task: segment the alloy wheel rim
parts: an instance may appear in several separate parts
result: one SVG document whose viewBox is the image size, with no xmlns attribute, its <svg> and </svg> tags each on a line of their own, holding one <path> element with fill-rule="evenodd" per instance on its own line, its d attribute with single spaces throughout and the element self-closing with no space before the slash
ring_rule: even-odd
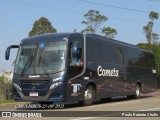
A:
<svg viewBox="0 0 160 120">
<path fill-rule="evenodd" d="M 85 99 L 88 101 L 90 101 L 92 97 L 92 91 L 90 90 L 86 90 L 85 93 Z"/>
<path fill-rule="evenodd" d="M 140 92 L 139 87 L 137 85 L 136 90 L 136 94 L 139 98 Z"/>
</svg>

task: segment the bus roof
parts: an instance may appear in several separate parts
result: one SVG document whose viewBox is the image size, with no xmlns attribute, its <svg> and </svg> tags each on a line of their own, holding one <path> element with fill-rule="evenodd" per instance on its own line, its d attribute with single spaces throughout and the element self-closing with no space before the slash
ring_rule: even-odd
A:
<svg viewBox="0 0 160 120">
<path fill-rule="evenodd" d="M 78 35 L 76 34 L 80 35 L 81 34 L 82 36 L 82 33 L 46 33 L 48 34 L 43 34 L 30 37 L 29 37 L 22 39 L 21 43 L 35 43 L 48 41 L 61 40 L 65 39 L 65 37 L 67 41 L 68 39 L 71 35 Z M 120 45 L 132 48 L 134 48 L 144 51 L 148 52 L 153 53 L 153 52 L 143 49 L 140 48 L 134 45 L 120 41 L 113 39 L 108 38 L 95 34 L 86 34 L 86 36 L 93 37 L 93 38 L 95 37 L 105 41 Z"/>
<path fill-rule="evenodd" d="M 23 43 L 33 43 L 42 42 L 49 41 L 60 40 L 64 40 L 62 39 L 67 38 L 73 33 L 46 33 L 48 34 L 43 34 L 30 37 L 25 38 L 20 42 Z"/>
<path fill-rule="evenodd" d="M 127 43 L 117 40 L 109 38 L 106 38 L 106 37 L 95 34 L 86 34 L 91 37 L 96 37 L 102 40 L 113 43 L 114 44 L 120 45 L 132 48 L 141 50 L 147 52 L 153 53 L 154 52 L 144 49 L 138 47 L 138 46 Z"/>
</svg>

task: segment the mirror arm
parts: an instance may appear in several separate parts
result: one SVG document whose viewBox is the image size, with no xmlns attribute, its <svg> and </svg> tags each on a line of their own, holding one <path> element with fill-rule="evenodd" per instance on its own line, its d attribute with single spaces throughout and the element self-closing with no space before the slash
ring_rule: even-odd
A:
<svg viewBox="0 0 160 120">
<path fill-rule="evenodd" d="M 13 45 L 9 46 L 6 50 L 5 55 L 5 59 L 8 60 L 9 60 L 10 50 L 10 49 L 15 48 L 19 48 L 19 45 Z"/>
<path fill-rule="evenodd" d="M 19 48 L 19 45 L 12 45 L 7 48 L 8 49 L 15 48 Z"/>
</svg>

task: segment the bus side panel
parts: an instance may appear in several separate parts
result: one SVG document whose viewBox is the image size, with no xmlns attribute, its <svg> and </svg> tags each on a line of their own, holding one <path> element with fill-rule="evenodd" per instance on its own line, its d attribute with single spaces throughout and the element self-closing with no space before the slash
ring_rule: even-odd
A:
<svg viewBox="0 0 160 120">
<path fill-rule="evenodd" d="M 124 95 L 123 81 L 125 77 L 124 69 L 122 65 L 120 65 L 121 61 L 120 60 L 120 56 L 118 50 L 117 44 L 114 44 L 109 41 L 106 41 L 100 38 L 88 37 L 87 40 L 87 48 L 87 70 L 88 68 L 89 72 L 92 72 L 92 76 L 90 79 L 94 80 L 96 82 L 97 86 L 97 98 L 104 98 L 111 97 L 119 95 Z M 106 70 L 111 72 L 112 71 L 118 71 L 118 75 L 117 76 L 111 73 L 113 75 L 106 75 L 109 73 L 102 73 L 102 69 L 104 71 Z M 99 72 L 101 72 L 99 76 L 98 73 Z M 100 67 L 99 71 L 98 70 L 99 66 Z"/>
<path fill-rule="evenodd" d="M 93 75 L 92 79 L 97 82 L 97 98 L 111 97 L 121 95 L 125 96 L 126 95 L 131 95 L 135 94 L 135 87 L 138 82 L 141 84 L 142 92 L 143 93 L 148 93 L 156 90 L 156 84 L 157 86 L 156 78 L 156 74 L 152 73 L 152 69 L 153 71 L 155 67 L 154 64 L 154 55 L 151 53 L 144 50 L 140 49 L 135 46 L 124 44 L 126 43 L 113 42 L 105 38 L 89 36 L 87 39 L 87 56 L 87 66 L 88 70 L 92 72 L 93 70 Z M 100 65 L 103 69 L 113 70 L 112 69 L 120 70 L 119 71 L 119 75 L 118 77 L 108 76 L 98 76 L 97 71 L 97 70 Z"/>
</svg>

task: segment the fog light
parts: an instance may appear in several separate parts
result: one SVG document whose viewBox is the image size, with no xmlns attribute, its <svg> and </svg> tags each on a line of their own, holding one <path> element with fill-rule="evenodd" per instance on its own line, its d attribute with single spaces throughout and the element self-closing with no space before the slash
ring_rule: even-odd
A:
<svg viewBox="0 0 160 120">
<path fill-rule="evenodd" d="M 61 82 L 55 82 L 57 83 L 53 83 L 50 87 L 49 89 L 53 89 L 63 83 Z"/>
<path fill-rule="evenodd" d="M 18 84 L 14 83 L 13 82 L 13 86 L 17 89 L 21 91 L 21 88 Z"/>
</svg>

